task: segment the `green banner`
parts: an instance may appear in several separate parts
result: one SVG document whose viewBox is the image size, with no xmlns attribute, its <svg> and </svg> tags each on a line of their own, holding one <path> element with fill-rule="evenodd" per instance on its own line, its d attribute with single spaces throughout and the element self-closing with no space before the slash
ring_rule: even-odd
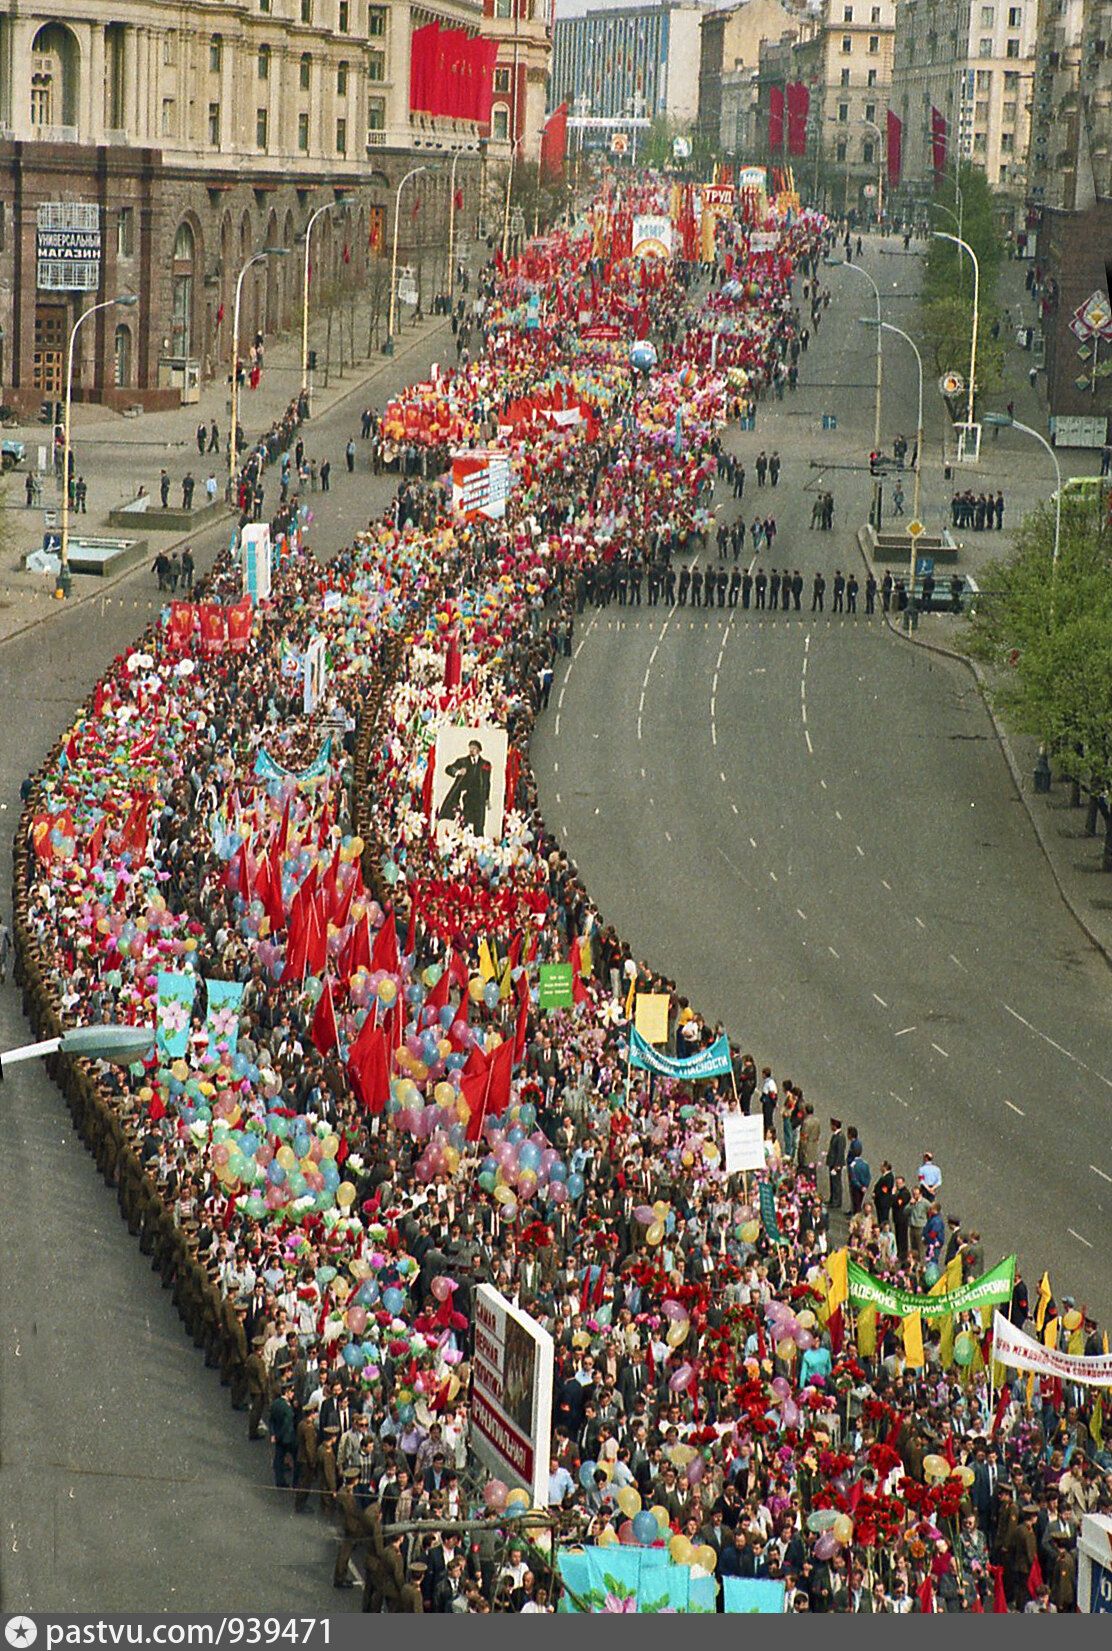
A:
<svg viewBox="0 0 1112 1651">
<path fill-rule="evenodd" d="M 539 971 L 539 990 L 538 1005 L 541 1010 L 549 1010 L 573 1007 L 574 1002 L 573 983 L 573 969 L 571 964 L 541 964 Z"/>
<path fill-rule="evenodd" d="M 951 1292 L 935 1296 L 914 1294 L 897 1288 L 872 1276 L 851 1259 L 847 1264 L 849 1300 L 856 1306 L 873 1304 L 883 1313 L 902 1318 L 918 1311 L 924 1318 L 935 1319 L 1010 1301 L 1014 1285 L 1016 1256 L 1012 1255 L 985 1274 Z"/>
<path fill-rule="evenodd" d="M 775 1245 L 783 1244 L 784 1239 L 778 1225 L 775 1195 L 772 1185 L 767 1181 L 762 1181 L 759 1188 L 759 1203 L 761 1220 L 767 1237 Z"/>
</svg>

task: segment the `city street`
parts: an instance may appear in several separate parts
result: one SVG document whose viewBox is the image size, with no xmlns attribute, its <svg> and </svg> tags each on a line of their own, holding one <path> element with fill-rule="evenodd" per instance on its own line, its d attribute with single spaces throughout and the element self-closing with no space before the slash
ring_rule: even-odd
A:
<svg viewBox="0 0 1112 1651">
<path fill-rule="evenodd" d="M 864 575 L 851 533 L 866 513 L 869 473 L 828 469 L 837 504 L 835 533 L 811 532 L 807 466 L 824 406 L 838 407 L 836 463 L 871 445 L 870 338 L 846 270 L 828 271 L 840 284 L 794 398 L 759 410 L 756 433 L 730 439 L 749 469 L 742 515 L 775 513 L 780 533 L 766 565 L 801 567 L 807 580 L 801 615 L 679 608 L 591 610 L 580 622 L 574 659 L 560 671 L 533 745 L 542 807 L 607 921 L 759 1061 L 799 1083 L 826 1125 L 831 1113 L 860 1128 L 875 1179 L 885 1156 L 911 1180 L 926 1149 L 943 1168 L 946 1209 L 983 1232 L 987 1259 L 1017 1249 L 1021 1267 L 1049 1265 L 1053 1283 L 1106 1315 L 1112 1307 L 1101 1243 L 1112 1195 L 1112 1160 L 1100 1145 L 1112 1081 L 1107 967 L 1062 906 L 971 676 L 963 667 L 895 638 L 881 620 L 831 614 L 830 580 L 836 566 Z M 893 369 L 886 339 L 885 429 L 914 429 L 914 373 Z M 762 447 L 785 461 L 779 488 L 756 488 L 752 460 Z M 818 566 L 827 574 L 826 614 L 809 615 L 811 575 Z M 940 465 L 933 463 L 929 497 L 928 522 L 943 498 Z M 998 467 L 1018 494 L 1022 485 L 1012 450 Z M 922 633 L 949 640 L 949 620 L 923 620 Z M 937 454 L 942 402 L 926 445 Z M 977 535 L 997 548 L 1008 535 Z"/>
</svg>

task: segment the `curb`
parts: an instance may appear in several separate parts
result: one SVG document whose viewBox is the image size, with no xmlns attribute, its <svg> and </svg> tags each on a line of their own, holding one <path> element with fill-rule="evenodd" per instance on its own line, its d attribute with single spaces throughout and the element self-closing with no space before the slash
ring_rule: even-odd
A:
<svg viewBox="0 0 1112 1651">
<path fill-rule="evenodd" d="M 1094 948 L 1098 951 L 1108 966 L 1112 969 L 1112 947 L 1095 933 L 1063 883 L 1043 827 L 1032 808 L 1019 765 L 1005 729 L 991 702 L 984 671 L 977 661 L 951 647 L 904 632 L 892 619 L 890 614 L 883 614 L 884 623 L 895 638 L 906 645 L 919 648 L 962 665 L 970 672 L 978 688 L 981 700 L 991 723 L 1018 797 L 1025 811 L 1039 847 L 1049 869 L 1061 901 Z M 858 549 L 868 571 L 874 571 L 859 529 L 857 536 Z"/>
<path fill-rule="evenodd" d="M 121 570 L 114 578 L 101 582 L 98 587 L 74 599 L 59 601 L 46 612 L 26 621 L 0 639 L 0 648 L 12 641 L 49 622 L 60 614 L 73 611 L 97 600 L 107 592 L 113 590 L 136 570 L 132 567 Z M 318 420 L 361 390 L 389 365 L 403 359 L 438 330 L 443 331 L 449 327 L 449 318 L 436 318 L 437 326 L 419 338 L 414 338 L 405 349 L 397 351 L 394 356 L 376 362 L 363 377 L 346 389 L 314 416 Z M 169 554 L 199 536 L 194 533 L 186 533 L 160 547 Z M 202 531 L 213 531 L 219 528 L 219 518 L 209 523 Z M 229 510 L 224 520 L 230 519 L 234 513 Z"/>
</svg>

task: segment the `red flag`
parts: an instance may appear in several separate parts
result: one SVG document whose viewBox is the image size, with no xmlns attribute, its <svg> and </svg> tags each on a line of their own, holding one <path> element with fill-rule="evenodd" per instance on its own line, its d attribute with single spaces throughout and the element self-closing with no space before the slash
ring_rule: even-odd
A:
<svg viewBox="0 0 1112 1651">
<path fill-rule="evenodd" d="M 956 1465 L 956 1460 L 954 1451 L 952 1434 L 947 1433 L 944 1443 L 943 1449 L 941 1453 L 952 1470 Z"/>
<path fill-rule="evenodd" d="M 777 151 L 782 150 L 784 141 L 784 90 L 782 86 L 772 85 L 769 94 L 768 141 L 770 150 Z"/>
<path fill-rule="evenodd" d="M 339 1038 L 334 1009 L 330 979 L 326 979 L 323 991 L 317 1004 L 310 1030 L 312 1041 L 320 1053 L 326 1055 L 338 1045 Z"/>
<path fill-rule="evenodd" d="M 930 1576 L 924 1578 L 917 1592 L 921 1613 L 930 1614 L 934 1612 L 934 1596 Z"/>
<path fill-rule="evenodd" d="M 361 892 L 361 870 L 357 860 L 353 865 L 353 875 L 349 878 L 344 891 L 336 904 L 332 919 L 337 929 L 344 929 L 349 925 L 351 908 L 357 892 Z"/>
<path fill-rule="evenodd" d="M 99 860 L 103 843 L 106 827 L 107 816 L 102 814 L 97 822 L 89 841 L 88 860 L 89 864 L 93 865 Z"/>
<path fill-rule="evenodd" d="M 948 129 L 946 118 L 936 107 L 932 106 L 931 117 L 932 163 L 936 188 L 940 185 L 945 166 L 947 149 Z"/>
<path fill-rule="evenodd" d="M 1001 1390 L 993 1420 L 990 1436 L 994 1436 L 998 1431 L 1011 1398 L 1010 1390 L 1005 1383 Z"/>
<path fill-rule="evenodd" d="M 370 970 L 371 960 L 370 926 L 368 916 L 365 912 L 363 917 L 354 929 L 348 948 L 347 960 L 349 978 L 360 967 Z"/>
<path fill-rule="evenodd" d="M 887 169 L 889 189 L 894 190 L 899 188 L 902 169 L 902 137 L 903 123 L 890 108 L 887 112 L 886 128 L 887 148 Z"/>
<path fill-rule="evenodd" d="M 515 1029 L 514 1046 L 514 1064 L 519 1065 L 525 1052 L 529 1014 L 529 1000 L 527 990 L 520 1004 Z"/>
<path fill-rule="evenodd" d="M 396 925 L 392 908 L 387 912 L 375 938 L 372 954 L 372 971 L 380 970 L 392 975 L 397 975 L 400 971 L 400 961 L 398 953 Z"/>
<path fill-rule="evenodd" d="M 224 304 L 222 302 L 218 308 L 216 319 L 217 325 L 221 324 L 224 318 L 225 308 Z"/>
<path fill-rule="evenodd" d="M 994 1614 L 1008 1614 L 1008 1607 L 1003 1578 L 1003 1566 L 993 1564 L 990 1568 L 994 1584 L 994 1593 L 993 1610 Z"/>
<path fill-rule="evenodd" d="M 148 799 L 144 797 L 135 802 L 124 825 L 120 838 L 120 851 L 132 850 L 139 859 L 145 857 L 148 837 Z"/>
<path fill-rule="evenodd" d="M 255 888 L 256 895 L 263 903 L 269 919 L 272 934 L 276 934 L 285 926 L 286 918 L 281 889 L 280 874 L 276 873 L 272 857 L 269 853 L 260 860 Z"/>
<path fill-rule="evenodd" d="M 563 178 L 566 160 L 568 104 L 566 99 L 548 118 L 542 133 L 540 164 L 542 178 L 558 180 Z"/>
<path fill-rule="evenodd" d="M 424 1008 L 439 1011 L 448 1005 L 448 998 L 451 981 L 450 954 L 439 978 L 426 997 Z"/>
<path fill-rule="evenodd" d="M 841 1352 L 844 1340 L 844 1321 L 841 1306 L 829 1315 L 826 1327 L 831 1339 L 831 1349 L 836 1358 Z"/>
<path fill-rule="evenodd" d="M 1043 1585 L 1044 1580 L 1038 1558 L 1036 1554 L 1032 1561 L 1032 1566 L 1029 1574 L 1028 1587 L 1028 1593 L 1031 1598 L 1036 1597 L 1038 1591 Z"/>
<path fill-rule="evenodd" d="M 315 899 L 309 907 L 306 921 L 304 942 L 306 971 L 315 976 L 324 976 L 327 960 L 327 938 L 323 922 Z"/>
<path fill-rule="evenodd" d="M 486 1116 L 496 1117 L 501 1115 L 510 1104 L 510 1090 L 513 1059 L 513 1042 L 507 1041 L 500 1045 L 489 1060 L 477 1047 L 473 1048 L 468 1067 L 475 1063 L 475 1070 L 468 1079 L 467 1067 L 461 1075 L 461 1089 L 472 1111 L 467 1124 L 467 1139 L 472 1142 L 480 1140 Z"/>
<path fill-rule="evenodd" d="M 802 81 L 789 84 L 787 90 L 788 151 L 790 156 L 803 156 L 806 152 L 806 127 L 810 109 L 810 94 L 807 85 Z"/>
<path fill-rule="evenodd" d="M 283 854 L 287 846 L 290 818 L 290 796 L 287 795 L 284 805 L 276 846 L 278 853 Z"/>
<path fill-rule="evenodd" d="M 470 1109 L 466 1132 L 468 1141 L 480 1140 L 489 1081 L 489 1061 L 482 1047 L 477 1044 L 472 1046 L 467 1062 L 460 1075 L 460 1090 Z"/>
<path fill-rule="evenodd" d="M 375 1016 L 369 1013 L 349 1054 L 347 1072 L 357 1099 L 365 1112 L 373 1117 L 384 1113 L 390 1094 L 389 1061 L 384 1030 L 375 1025 Z"/>
<path fill-rule="evenodd" d="M 304 923 L 299 922 L 295 932 L 292 912 L 286 946 L 283 972 L 281 978 L 282 984 L 303 980 L 306 970 L 306 935 Z"/>
</svg>

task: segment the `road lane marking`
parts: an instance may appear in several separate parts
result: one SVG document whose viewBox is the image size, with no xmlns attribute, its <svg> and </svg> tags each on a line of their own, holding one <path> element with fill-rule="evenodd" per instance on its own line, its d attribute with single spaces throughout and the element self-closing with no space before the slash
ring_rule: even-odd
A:
<svg viewBox="0 0 1112 1651">
<path fill-rule="evenodd" d="M 553 772 L 558 774 L 559 768 L 558 761 L 554 761 L 553 766 Z M 643 770 L 642 772 L 642 778 L 643 776 Z"/>
<path fill-rule="evenodd" d="M 936 1043 L 932 1042 L 931 1047 L 936 1050 L 939 1054 L 945 1058 L 949 1058 L 948 1052 Z"/>
<path fill-rule="evenodd" d="M 716 726 L 712 725 L 712 744 L 717 747 L 717 735 Z"/>
<path fill-rule="evenodd" d="M 1005 1099 L 1005 1105 L 1019 1116 L 1024 1117 L 1025 1115 L 1024 1111 L 1016 1106 L 1010 1100 Z"/>
<path fill-rule="evenodd" d="M 1072 1236 L 1088 1248 L 1093 1248 L 1092 1243 L 1085 1238 L 1071 1227 L 1066 1229 Z"/>
<path fill-rule="evenodd" d="M 873 995 L 874 1000 L 884 1008 L 889 1008 L 888 1004 L 884 999 L 874 992 Z"/>
<path fill-rule="evenodd" d="M 855 845 L 857 854 L 862 857 L 865 857 L 865 853 L 862 847 L 858 844 L 859 845 Z"/>
<path fill-rule="evenodd" d="M 898 1103 L 906 1108 L 908 1106 L 908 1102 L 906 1101 L 894 1091 L 890 1091 L 890 1096 L 898 1101 Z"/>
<path fill-rule="evenodd" d="M 917 915 L 914 920 L 921 929 L 927 928 L 925 924 Z"/>
<path fill-rule="evenodd" d="M 731 803 L 731 808 L 735 815 L 738 815 L 739 811 L 738 807 L 736 803 Z"/>
<path fill-rule="evenodd" d="M 1096 1166 L 1091 1164 L 1090 1164 L 1089 1168 L 1100 1177 L 1111 1184 L 1112 1184 L 1112 1176 L 1110 1176 Z"/>
<path fill-rule="evenodd" d="M 1112 1088 L 1112 1080 L 1094 1068 L 1043 1032 L 1015 1010 L 1001 1000 L 1004 1009 L 1034 1034 L 1081 1068 L 1095 1077 L 1107 1087 Z"/>
<path fill-rule="evenodd" d="M 953 953 L 949 954 L 949 960 L 951 961 L 964 972 L 968 972 L 966 967 Z"/>
<path fill-rule="evenodd" d="M 560 712 L 558 710 L 554 728 L 555 736 L 559 738 L 560 730 Z"/>
<path fill-rule="evenodd" d="M 840 960 L 840 956 L 837 952 L 833 947 L 828 945 L 828 951 L 835 959 Z"/>
<path fill-rule="evenodd" d="M 907 1035 L 917 1030 L 917 1026 L 913 1025 L 899 1030 L 893 1035 L 898 1038 Z"/>
<path fill-rule="evenodd" d="M 778 878 L 774 872 L 770 871 L 769 874 L 771 879 L 774 883 L 778 883 Z"/>
<path fill-rule="evenodd" d="M 751 846 L 754 850 L 757 848 L 757 844 L 756 840 L 751 837 L 749 838 Z"/>
<path fill-rule="evenodd" d="M 667 841 L 670 843 L 672 842 L 672 838 L 670 833 L 666 829 L 664 834 Z"/>
<path fill-rule="evenodd" d="M 803 920 L 806 921 L 806 915 L 800 908 L 796 908 L 797 915 Z"/>
<path fill-rule="evenodd" d="M 809 754 L 813 755 L 813 745 L 809 731 L 805 729 L 804 731 L 805 735 L 805 739 Z"/>
<path fill-rule="evenodd" d="M 835 810 L 835 816 L 837 820 L 842 821 L 843 816 L 839 810 Z"/>
</svg>

